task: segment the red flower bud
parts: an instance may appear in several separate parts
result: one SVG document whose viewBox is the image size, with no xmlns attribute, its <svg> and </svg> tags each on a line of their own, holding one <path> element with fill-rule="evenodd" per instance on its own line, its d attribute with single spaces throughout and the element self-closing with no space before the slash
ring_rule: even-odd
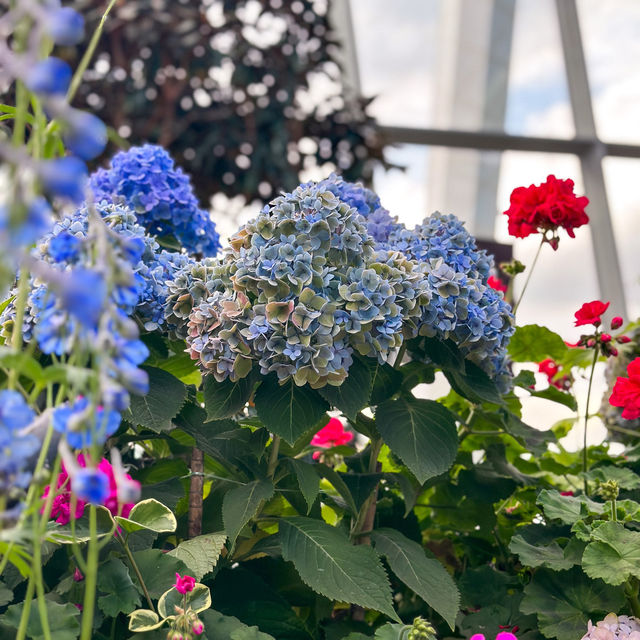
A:
<svg viewBox="0 0 640 640">
<path fill-rule="evenodd" d="M 195 635 L 200 635 L 204 632 L 204 627 L 203 623 L 199 620 L 198 620 L 192 624 L 192 630 Z"/>
<path fill-rule="evenodd" d="M 560 492 L 560 495 L 563 496 L 574 496 L 574 492 L 570 490 L 566 490 L 568 491 L 564 491 Z"/>
<path fill-rule="evenodd" d="M 624 335 L 620 336 L 619 335 L 616 339 L 617 342 L 621 344 L 625 344 L 631 342 L 631 340 L 628 336 Z"/>
<path fill-rule="evenodd" d="M 84 580 L 84 576 L 83 575 L 77 567 L 76 566 L 73 576 L 73 580 L 77 582 Z"/>
<path fill-rule="evenodd" d="M 610 342 L 612 340 L 612 336 L 610 334 L 604 333 L 600 335 L 600 338 L 601 342 L 606 343 Z"/>
<path fill-rule="evenodd" d="M 623 318 L 618 316 L 615 316 L 611 321 L 611 330 L 615 330 L 621 327 L 623 323 Z"/>
<path fill-rule="evenodd" d="M 618 351 L 615 347 L 610 347 L 609 350 L 609 355 L 614 356 L 614 357 L 618 355 L 619 352 Z"/>
<path fill-rule="evenodd" d="M 590 338 L 587 342 L 587 347 L 592 348 L 594 347 L 596 343 L 594 338 Z"/>
</svg>

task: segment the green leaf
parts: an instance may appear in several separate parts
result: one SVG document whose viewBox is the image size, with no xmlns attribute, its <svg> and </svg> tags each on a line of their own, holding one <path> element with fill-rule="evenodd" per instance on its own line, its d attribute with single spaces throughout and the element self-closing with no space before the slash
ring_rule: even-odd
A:
<svg viewBox="0 0 640 640">
<path fill-rule="evenodd" d="M 406 636 L 407 625 L 401 624 L 387 623 L 379 627 L 375 632 L 374 636 L 375 640 L 402 640 L 403 636 Z"/>
<path fill-rule="evenodd" d="M 0 583 L 0 607 L 2 607 L 9 603 L 13 600 L 13 591 L 4 585 L 5 584 Z"/>
<path fill-rule="evenodd" d="M 211 606 L 211 597 L 209 587 L 200 583 L 195 583 L 193 590 L 186 593 L 186 601 L 187 607 L 191 607 L 196 613 L 209 609 Z M 174 588 L 171 588 L 160 597 L 157 608 L 160 615 L 164 618 L 175 614 L 175 606 L 182 607 L 184 596 Z"/>
<path fill-rule="evenodd" d="M 112 558 L 105 563 L 100 565 L 97 578 L 97 584 L 98 590 L 107 594 L 99 596 L 96 602 L 104 614 L 110 617 L 115 617 L 121 612 L 127 614 L 132 612 L 140 603 L 140 596 L 132 581 L 127 568 L 122 561 L 116 558 Z"/>
<path fill-rule="evenodd" d="M 495 404 L 503 404 L 502 398 L 493 380 L 481 369 L 471 361 L 465 361 L 465 367 L 464 371 L 444 369 L 444 373 L 452 387 L 457 393 L 475 403 L 488 402 Z"/>
<path fill-rule="evenodd" d="M 212 571 L 216 564 L 226 540 L 226 534 L 205 534 L 182 542 L 174 549 L 167 554 L 183 561 L 188 568 L 190 575 L 194 576 L 196 580 L 201 580 L 203 576 Z"/>
<path fill-rule="evenodd" d="M 354 500 L 357 512 L 361 509 L 364 503 L 369 497 L 378 484 L 383 475 L 382 473 L 341 473 L 339 474 Z"/>
<path fill-rule="evenodd" d="M 556 440 L 554 432 L 550 430 L 546 431 L 542 431 L 534 428 L 522 421 L 519 417 L 508 411 L 502 411 L 500 415 L 502 424 L 508 433 L 536 455 L 543 455 L 548 449 L 548 444 Z"/>
<path fill-rule="evenodd" d="M 177 526 L 177 523 L 174 515 L 169 508 L 152 498 L 138 502 L 133 508 L 127 518 L 120 516 L 116 516 L 115 519 L 122 528 L 129 533 L 143 529 L 147 529 L 159 533 L 174 532 Z"/>
<path fill-rule="evenodd" d="M 622 523 L 614 522 L 606 522 L 593 530 L 591 536 L 593 541 L 587 545 L 582 558 L 583 569 L 590 578 L 599 578 L 612 585 L 620 585 L 632 576 L 640 579 L 640 532 L 627 530 Z"/>
<path fill-rule="evenodd" d="M 307 386 L 297 387 L 291 379 L 281 386 L 275 376 L 269 376 L 262 381 L 255 394 L 255 407 L 258 415 L 267 429 L 292 445 L 312 427 L 321 421 L 329 407 L 326 401 L 315 391 Z"/>
<path fill-rule="evenodd" d="M 546 567 L 557 570 L 563 570 L 571 568 L 576 562 L 570 557 L 565 557 L 565 552 L 560 546 L 556 540 L 549 542 L 539 535 L 539 529 L 535 526 L 520 529 L 521 533 L 513 536 L 509 545 L 509 550 L 518 556 L 522 564 L 528 567 Z"/>
<path fill-rule="evenodd" d="M 320 478 L 316 472 L 314 465 L 292 458 L 288 459 L 295 472 L 300 490 L 308 506 L 307 514 L 309 513 L 319 493 L 320 483 Z"/>
<path fill-rule="evenodd" d="M 156 599 L 175 584 L 175 574 L 179 573 L 182 575 L 189 572 L 187 566 L 182 560 L 171 555 L 171 552 L 165 553 L 158 549 L 151 548 L 133 552 L 133 556 L 151 597 Z"/>
<path fill-rule="evenodd" d="M 272 636 L 260 631 L 257 626 L 248 626 L 235 617 L 224 615 L 214 610 L 210 609 L 199 615 L 205 626 L 208 640 L 275 640 Z"/>
<path fill-rule="evenodd" d="M 577 402 L 574 396 L 569 393 L 564 392 L 552 385 L 542 390 L 533 390 L 529 389 L 531 396 L 548 400 L 568 407 L 573 411 L 577 411 Z"/>
<path fill-rule="evenodd" d="M 128 630 L 135 632 L 141 632 L 150 631 L 159 628 L 164 624 L 164 620 L 160 620 L 159 616 L 153 611 L 146 609 L 139 609 L 132 612 L 129 616 L 129 621 Z"/>
<path fill-rule="evenodd" d="M 340 475 L 332 468 L 323 463 L 318 463 L 315 467 L 316 473 L 318 474 L 330 483 L 343 499 L 348 507 L 354 515 L 358 515 L 358 509 L 349 489 Z"/>
<path fill-rule="evenodd" d="M 520 609 L 524 613 L 537 615 L 540 630 L 546 637 L 561 640 L 573 640 L 584 635 L 588 620 L 598 620 L 611 611 L 618 612 L 625 602 L 623 588 L 613 587 L 600 580 L 591 580 L 585 575 L 580 567 L 575 567 L 568 571 L 557 572 L 545 569 L 538 570 L 534 575 L 532 581 L 524 588 L 524 596 Z"/>
<path fill-rule="evenodd" d="M 45 600 L 51 640 L 76 640 L 80 631 L 80 612 L 72 603 L 60 604 L 46 598 Z M 33 640 L 44 640 L 45 638 L 35 598 L 31 603 L 27 627 L 27 637 Z M 20 623 L 24 602 L 9 607 L 1 620 L 4 624 L 17 629 Z"/>
<path fill-rule="evenodd" d="M 301 517 L 281 518 L 279 528 L 283 559 L 292 561 L 302 580 L 315 591 L 331 599 L 347 602 L 379 611 L 395 620 L 399 619 L 393 608 L 389 583 L 384 570 L 374 551 L 368 546 L 354 546 L 341 531 L 321 521 Z"/>
<path fill-rule="evenodd" d="M 370 405 L 377 405 L 386 400 L 399 391 L 402 385 L 403 377 L 399 371 L 387 364 L 380 365 L 377 360 L 369 359 L 365 360 L 370 372 L 371 386 Z"/>
<path fill-rule="evenodd" d="M 454 630 L 456 616 L 459 610 L 460 596 L 454 581 L 444 567 L 430 554 L 424 550 L 422 546 L 406 537 L 397 530 L 388 528 L 383 528 L 372 531 L 371 537 L 377 552 L 385 556 L 391 569 L 396 576 L 445 619 L 449 626 Z"/>
<path fill-rule="evenodd" d="M 559 360 L 563 358 L 568 350 L 568 348 L 560 336 L 545 327 L 533 324 L 516 327 L 515 333 L 511 338 L 508 347 L 508 354 L 514 362 L 534 362 L 538 363 L 548 358 Z"/>
<path fill-rule="evenodd" d="M 228 418 L 240 412 L 244 408 L 250 397 L 255 383 L 255 376 L 251 372 L 249 375 L 234 382 L 228 379 L 221 382 L 216 381 L 212 375 L 206 376 L 204 380 L 203 391 L 204 401 L 208 420 L 219 420 L 224 418 Z"/>
<path fill-rule="evenodd" d="M 333 407 L 338 408 L 349 420 L 355 420 L 358 412 L 369 405 L 372 382 L 369 367 L 356 357 L 349 368 L 347 377 L 340 386 L 327 385 L 319 390 L 320 395 Z"/>
<path fill-rule="evenodd" d="M 163 360 L 160 360 L 154 365 L 168 372 L 187 385 L 194 385 L 199 388 L 202 380 L 202 376 L 194 361 L 188 353 L 182 351 Z"/>
<path fill-rule="evenodd" d="M 132 395 L 130 407 L 128 411 L 124 413 L 124 420 L 151 430 L 157 433 L 172 430 L 172 420 L 178 413 L 185 402 L 187 391 L 185 384 L 166 371 L 153 367 L 143 367 L 149 376 L 149 392 L 143 396 Z"/>
<path fill-rule="evenodd" d="M 5 346 L 0 346 L 0 367 L 8 370 L 12 370 L 17 373 L 25 376 L 37 383 L 43 380 L 44 370 L 37 360 L 25 353 L 21 352 L 17 352 L 10 348 Z"/>
<path fill-rule="evenodd" d="M 222 513 L 225 530 L 231 544 L 235 544 L 236 538 L 244 526 L 256 515 L 262 501 L 270 499 L 274 492 L 273 484 L 268 480 L 262 479 L 231 489 L 224 495 Z"/>
<path fill-rule="evenodd" d="M 464 357 L 454 342 L 450 340 L 442 340 L 438 338 L 429 338 L 425 337 L 420 344 L 426 356 L 435 364 L 443 370 L 459 371 L 462 372 L 465 370 L 465 361 Z"/>
<path fill-rule="evenodd" d="M 542 506 L 546 517 L 550 519 L 557 519 L 566 524 L 573 524 L 587 516 L 601 514 L 604 509 L 605 504 L 597 503 L 584 496 L 562 496 L 559 491 L 545 489 L 540 492 L 536 502 Z"/>
<path fill-rule="evenodd" d="M 592 482 L 605 482 L 611 480 L 615 481 L 621 490 L 622 489 L 631 491 L 640 488 L 640 476 L 627 467 L 617 467 L 609 465 L 610 466 L 598 467 L 589 471 L 586 475 L 587 479 Z"/>
<path fill-rule="evenodd" d="M 384 441 L 412 472 L 421 483 L 448 470 L 457 455 L 458 437 L 455 421 L 451 413 L 436 401 L 400 398 L 386 401 L 376 408 L 376 425 Z"/>
</svg>

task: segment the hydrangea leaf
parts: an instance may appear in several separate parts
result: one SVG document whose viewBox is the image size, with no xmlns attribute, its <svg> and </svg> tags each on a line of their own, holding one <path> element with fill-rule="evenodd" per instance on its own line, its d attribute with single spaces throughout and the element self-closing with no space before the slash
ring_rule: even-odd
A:
<svg viewBox="0 0 640 640">
<path fill-rule="evenodd" d="M 339 474 L 354 500 L 357 512 L 361 509 L 364 503 L 378 485 L 379 481 L 383 477 L 383 473 L 341 473 Z"/>
<path fill-rule="evenodd" d="M 554 386 L 550 385 L 547 389 L 537 390 L 528 389 L 529 393 L 534 397 L 546 399 L 551 401 L 568 407 L 573 411 L 577 411 L 577 402 L 574 396 L 569 393 L 564 392 Z"/>
<path fill-rule="evenodd" d="M 300 490 L 307 504 L 309 513 L 319 493 L 320 485 L 320 478 L 313 465 L 294 458 L 288 458 L 289 462 L 294 470 Z"/>
<path fill-rule="evenodd" d="M 129 621 L 128 630 L 135 632 L 141 632 L 150 631 L 159 628 L 164 624 L 164 620 L 160 620 L 158 614 L 153 611 L 146 609 L 139 609 L 132 612 L 129 616 Z"/>
<path fill-rule="evenodd" d="M 347 377 L 340 386 L 327 385 L 319 390 L 320 395 L 332 406 L 340 410 L 345 416 L 351 420 L 355 420 L 357 414 L 360 410 L 369 405 L 370 399 L 370 393 L 372 382 L 370 370 L 359 358 L 354 358 L 353 362 L 349 369 Z"/>
<path fill-rule="evenodd" d="M 211 607 L 211 596 L 209 587 L 203 584 L 196 582 L 192 591 L 186 593 L 186 600 L 187 606 L 192 608 L 197 613 L 203 611 Z M 182 607 L 184 596 L 174 587 L 164 593 L 160 598 L 157 606 L 159 614 L 164 618 L 175 615 L 175 607 Z"/>
<path fill-rule="evenodd" d="M 209 609 L 201 614 L 200 616 L 205 626 L 208 640 L 275 640 L 272 636 L 261 631 L 255 626 L 249 626 L 232 616 L 224 615 L 213 609 Z"/>
<path fill-rule="evenodd" d="M 234 382 L 228 379 L 221 382 L 216 381 L 213 376 L 207 376 L 204 381 L 203 390 L 204 401 L 208 420 L 219 420 L 230 417 L 240 412 L 244 408 L 250 397 L 255 383 L 255 379 L 253 375 L 249 375 Z"/>
<path fill-rule="evenodd" d="M 267 429 L 273 433 L 281 437 L 288 443 L 292 445 L 312 427 L 321 421 L 329 407 L 327 403 L 318 393 L 307 386 L 297 387 L 291 379 L 282 385 L 278 384 L 277 379 L 271 376 L 262 381 L 255 395 L 255 405 L 258 415 Z"/>
<path fill-rule="evenodd" d="M 522 613 L 537 615 L 540 631 L 548 638 L 556 638 L 560 640 L 573 640 L 584 635 L 588 620 L 600 620 L 610 611 L 619 611 L 625 602 L 623 588 L 613 587 L 600 580 L 591 580 L 585 575 L 580 567 L 575 567 L 570 570 L 558 572 L 540 568 L 534 575 L 532 580 L 525 588 L 521 608 Z"/>
<path fill-rule="evenodd" d="M 196 580 L 201 580 L 203 576 L 212 571 L 216 564 L 226 540 L 226 534 L 205 534 L 182 542 L 174 549 L 167 554 L 183 561 L 189 570 L 189 574 L 194 576 Z"/>
<path fill-rule="evenodd" d="M 548 358 L 556 360 L 561 360 L 569 349 L 559 335 L 542 326 L 534 324 L 518 326 L 508 345 L 508 354 L 514 362 L 540 362 Z"/>
<path fill-rule="evenodd" d="M 96 599 L 98 605 L 105 615 L 115 617 L 121 612 L 127 614 L 132 612 L 140 603 L 140 595 L 130 576 L 129 571 L 123 562 L 116 558 L 112 558 L 99 567 L 97 582 L 98 591 L 105 593 Z"/>
<path fill-rule="evenodd" d="M 464 371 L 444 369 L 444 373 L 452 387 L 459 394 L 473 402 L 480 402 L 484 401 L 496 404 L 503 404 L 502 398 L 495 384 L 485 372 L 472 362 L 466 360 Z"/>
<path fill-rule="evenodd" d="M 149 376 L 149 392 L 143 396 L 132 395 L 130 408 L 124 415 L 125 419 L 133 424 L 142 426 L 155 432 L 169 431 L 172 427 L 172 420 L 179 412 L 185 402 L 187 390 L 185 384 L 169 372 L 155 367 L 144 367 Z"/>
<path fill-rule="evenodd" d="M 385 556 L 392 571 L 400 580 L 410 588 L 431 607 L 441 615 L 453 630 L 460 603 L 460 595 L 454 581 L 443 566 L 428 552 L 419 544 L 411 540 L 396 530 L 388 528 L 382 528 L 373 531 L 371 537 L 377 552 Z"/>
<path fill-rule="evenodd" d="M 381 612 L 395 620 L 399 619 L 393 608 L 390 586 L 382 564 L 371 547 L 362 545 L 354 547 L 340 530 L 320 521 L 302 517 L 281 518 L 279 531 L 283 558 L 288 561 L 292 561 L 302 580 L 315 591 L 331 599 L 355 604 Z"/>
<path fill-rule="evenodd" d="M 587 546 L 582 557 L 582 565 L 586 574 L 593 578 L 599 578 L 612 585 L 619 585 L 626 581 L 631 575 L 640 579 L 640 532 L 627 530 L 622 523 L 614 522 L 606 522 L 593 529 L 591 536 L 592 540 Z"/>
<path fill-rule="evenodd" d="M 446 471 L 454 461 L 457 452 L 458 438 L 455 421 L 452 414 L 439 403 L 428 400 L 399 398 L 386 401 L 377 407 L 375 416 L 377 428 L 384 441 L 412 472 L 421 483 Z"/>
<path fill-rule="evenodd" d="M 174 532 L 177 526 L 177 523 L 174 515 L 169 508 L 153 498 L 140 501 L 136 504 L 131 511 L 128 517 L 116 516 L 115 519 L 122 528 L 129 533 L 143 529 L 147 529 L 159 533 Z"/>
<path fill-rule="evenodd" d="M 323 463 L 318 463 L 315 467 L 315 471 L 323 478 L 329 482 L 341 497 L 354 515 L 358 515 L 358 509 L 349 488 L 343 479 L 343 476 L 327 465 Z"/>
<path fill-rule="evenodd" d="M 386 364 L 382 365 L 376 360 L 367 359 L 367 363 L 370 369 L 371 383 L 371 394 L 370 401 L 371 405 L 376 405 L 381 403 L 389 398 L 401 388 L 403 377 L 399 371 Z"/>
<path fill-rule="evenodd" d="M 183 560 L 170 553 L 163 552 L 159 549 L 149 548 L 133 552 L 135 561 L 152 598 L 156 599 L 175 584 L 175 574 L 178 573 L 182 575 L 190 571 Z"/>
<path fill-rule="evenodd" d="M 547 451 L 549 443 L 555 441 L 556 437 L 553 431 L 543 431 L 534 428 L 522 421 L 520 418 L 510 411 L 503 411 L 499 414 L 501 424 L 510 435 L 520 442 L 533 453 L 536 455 L 542 455 Z"/>
<path fill-rule="evenodd" d="M 262 502 L 271 498 L 274 492 L 273 484 L 269 480 L 263 479 L 251 482 L 247 484 L 233 488 L 226 493 L 223 500 L 222 513 L 225 530 L 231 544 L 235 544 L 236 538 L 242 529 L 256 514 Z"/>
<path fill-rule="evenodd" d="M 49 622 L 50 640 L 77 640 L 80 630 L 80 611 L 72 603 L 61 604 L 45 598 L 45 604 Z M 27 637 L 33 640 L 46 640 L 35 599 L 31 604 L 26 631 Z M 24 605 L 22 601 L 21 603 L 10 606 L 2 618 L 2 623 L 15 629 L 19 626 Z"/>
</svg>

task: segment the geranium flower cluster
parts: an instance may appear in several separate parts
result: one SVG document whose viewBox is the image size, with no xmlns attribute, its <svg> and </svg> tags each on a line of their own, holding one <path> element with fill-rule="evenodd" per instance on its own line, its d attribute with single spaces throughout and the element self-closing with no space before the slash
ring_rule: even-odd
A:
<svg viewBox="0 0 640 640">
<path fill-rule="evenodd" d="M 345 183 L 342 179 L 332 176 L 320 184 L 342 195 L 350 204 L 359 206 L 359 211 L 365 215 L 368 229 L 371 234 L 373 228 L 378 248 L 398 252 L 414 263 L 425 279 L 430 303 L 421 308 L 421 316 L 417 323 L 418 334 L 454 340 L 469 359 L 475 362 L 496 379 L 499 385 L 506 388 L 510 377 L 507 366 L 506 346 L 515 329 L 510 306 L 505 302 L 502 293 L 491 286 L 490 280 L 494 262 L 483 250 L 479 250 L 473 237 L 455 216 L 436 213 L 411 230 L 394 220 L 371 191 L 361 185 Z"/>
<path fill-rule="evenodd" d="M 193 192 L 189 178 L 179 167 L 175 167 L 174 161 L 162 147 L 147 144 L 115 154 L 108 169 L 100 169 L 91 176 L 90 184 L 97 202 L 101 201 L 125 204 L 134 211 L 138 222 L 151 234 L 161 239 L 173 236 L 188 253 L 214 256 L 220 247 L 218 234 L 208 212 L 200 208 Z"/>
<path fill-rule="evenodd" d="M 352 361 L 353 350 L 385 363 L 402 341 L 403 318 L 419 314 L 419 306 L 428 302 L 428 293 L 417 270 L 403 256 L 376 252 L 362 216 L 352 207 L 321 185 L 308 184 L 276 199 L 232 237 L 220 266 L 214 268 L 207 285 L 210 296 L 193 308 L 189 317 L 187 342 L 193 358 L 218 379 L 244 377 L 256 360 L 263 375 L 274 371 L 280 380 L 292 378 L 299 386 L 308 383 L 314 388 L 343 382 Z"/>
<path fill-rule="evenodd" d="M 525 238 L 532 234 L 541 233 L 545 242 L 548 242 L 555 251 L 559 245 L 558 229 L 563 227 L 571 238 L 575 237 L 574 229 L 586 224 L 590 221 L 584 210 L 590 201 L 584 196 L 577 197 L 574 193 L 574 183 L 571 179 L 561 180 L 550 174 L 544 183 L 517 188 L 511 193 L 509 209 L 503 213 L 508 216 L 508 230 L 510 235 L 520 238 Z"/>
<path fill-rule="evenodd" d="M 36 417 L 34 411 L 30 408 L 21 394 L 16 391 L 7 389 L 0 391 L 0 502 L 7 504 L 3 499 L 13 490 L 26 488 L 30 482 L 31 476 L 29 461 L 40 450 L 41 444 L 39 438 L 26 430 Z M 4 515 L 0 510 L 0 523 Z"/>
</svg>

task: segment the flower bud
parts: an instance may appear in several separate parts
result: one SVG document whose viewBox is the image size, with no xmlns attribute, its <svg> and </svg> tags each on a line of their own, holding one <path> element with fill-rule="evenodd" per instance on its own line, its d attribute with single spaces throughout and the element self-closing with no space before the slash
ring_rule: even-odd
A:
<svg viewBox="0 0 640 640">
<path fill-rule="evenodd" d="M 81 202 L 84 198 L 84 190 L 85 184 L 88 178 L 88 172 L 85 163 L 78 158 L 69 156 L 43 162 L 40 167 L 40 177 L 45 188 L 48 191 L 53 195 L 69 199 L 75 203 Z"/>
<path fill-rule="evenodd" d="M 601 342 L 606 343 L 610 342 L 612 340 L 612 336 L 610 334 L 604 333 L 600 335 L 600 338 Z"/>
<path fill-rule="evenodd" d="M 192 626 L 192 630 L 195 635 L 201 635 L 204 631 L 204 627 L 203 623 L 199 620 L 198 620 L 194 622 Z"/>
<path fill-rule="evenodd" d="M 614 356 L 614 357 L 618 355 L 619 352 L 618 351 L 615 347 L 610 347 L 609 350 L 609 355 Z"/>
<path fill-rule="evenodd" d="M 631 342 L 631 340 L 628 336 L 624 335 L 620 336 L 619 335 L 616 339 L 617 342 L 621 344 L 626 344 L 630 342 Z"/>
<path fill-rule="evenodd" d="M 72 74 L 70 66 L 61 59 L 54 57 L 48 57 L 34 64 L 29 71 L 25 79 L 25 84 L 31 91 L 45 96 L 64 95 L 67 91 L 71 81 Z"/>
<path fill-rule="evenodd" d="M 107 130 L 105 125 L 99 118 L 92 114 L 78 110 L 72 109 L 69 115 L 66 124 L 66 129 L 63 135 L 63 141 L 67 149 L 84 160 L 91 160 L 103 152 L 107 142 Z"/>
<path fill-rule="evenodd" d="M 76 566 L 73 576 L 73 580 L 77 582 L 84 580 L 84 576 L 83 575 L 77 567 Z"/>
<path fill-rule="evenodd" d="M 611 321 L 611 330 L 615 330 L 621 327 L 623 323 L 623 318 L 618 316 L 615 316 Z"/>
<path fill-rule="evenodd" d="M 69 7 L 61 7 L 51 11 L 47 16 L 46 27 L 49 34 L 55 43 L 62 46 L 69 46 L 76 45 L 84 39 L 84 19 L 81 14 Z"/>
<path fill-rule="evenodd" d="M 595 347 L 596 342 L 594 338 L 591 338 L 587 340 L 587 347 L 591 348 Z"/>
</svg>

